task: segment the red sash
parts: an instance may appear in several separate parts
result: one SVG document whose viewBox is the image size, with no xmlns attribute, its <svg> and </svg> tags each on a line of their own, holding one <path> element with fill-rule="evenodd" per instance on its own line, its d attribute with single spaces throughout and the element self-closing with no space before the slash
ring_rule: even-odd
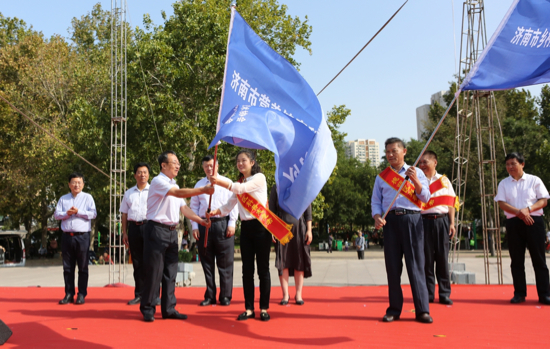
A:
<svg viewBox="0 0 550 349">
<path fill-rule="evenodd" d="M 379 174 L 380 178 L 392 188 L 397 191 L 398 191 L 403 182 L 404 178 L 402 177 L 395 171 L 391 167 L 387 167 L 386 169 Z M 412 203 L 420 209 L 422 209 L 423 204 L 417 196 L 416 197 L 415 188 L 413 184 L 407 181 L 400 194 L 406 198 Z"/>
<path fill-rule="evenodd" d="M 283 245 L 289 242 L 294 237 L 290 230 L 293 225 L 285 222 L 275 214 L 263 205 L 254 197 L 247 193 L 241 194 L 236 196 L 243 207 L 252 215 Z"/>
<path fill-rule="evenodd" d="M 437 206 L 445 206 L 454 207 L 458 212 L 459 207 L 458 197 L 454 196 L 446 195 L 432 197 L 427 203 L 423 204 L 422 210 L 427 210 Z M 447 185 L 443 180 L 447 176 L 442 176 L 437 180 L 430 185 L 430 193 L 433 194 L 438 191 L 442 189 L 447 187 Z"/>
</svg>

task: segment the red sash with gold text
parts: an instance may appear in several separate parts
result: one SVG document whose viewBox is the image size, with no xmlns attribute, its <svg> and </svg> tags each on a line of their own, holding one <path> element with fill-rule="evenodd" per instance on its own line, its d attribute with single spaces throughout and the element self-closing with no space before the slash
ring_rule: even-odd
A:
<svg viewBox="0 0 550 349">
<path fill-rule="evenodd" d="M 254 197 L 247 193 L 242 193 L 244 194 L 237 195 L 238 199 L 242 206 L 244 208 L 262 224 L 273 236 L 279 240 L 282 245 L 284 245 L 290 241 L 293 237 L 293 235 L 290 230 L 293 225 L 285 222 L 275 214 L 263 205 Z"/>
<path fill-rule="evenodd" d="M 423 204 L 422 210 L 427 210 L 437 206 L 445 206 L 454 207 L 458 212 L 459 207 L 458 197 L 454 196 L 446 195 L 431 197 L 428 203 Z M 447 184 L 443 180 L 446 176 L 443 176 L 437 180 L 430 185 L 430 193 L 433 194 L 442 189 L 447 187 Z"/>
<path fill-rule="evenodd" d="M 387 167 L 386 169 L 379 174 L 380 178 L 385 182 L 392 188 L 397 191 L 398 191 L 403 182 L 404 178 L 402 177 L 395 171 L 391 167 Z M 416 197 L 415 188 L 413 184 L 407 181 L 405 185 L 400 193 L 402 195 L 412 203 L 420 209 L 422 209 L 423 204 L 417 196 Z"/>
</svg>

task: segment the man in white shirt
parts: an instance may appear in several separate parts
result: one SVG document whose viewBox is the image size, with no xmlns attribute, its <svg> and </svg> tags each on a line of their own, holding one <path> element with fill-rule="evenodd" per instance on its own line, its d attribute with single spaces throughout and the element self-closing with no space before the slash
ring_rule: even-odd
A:
<svg viewBox="0 0 550 349">
<path fill-rule="evenodd" d="M 96 218 L 97 214 L 94 200 L 90 194 L 82 192 L 84 184 L 83 175 L 75 172 L 69 176 L 69 187 L 71 192 L 61 197 L 58 202 L 54 216 L 56 220 L 62 220 L 61 229 L 63 233 L 62 243 L 63 270 L 65 285 L 65 296 L 58 304 L 74 303 L 75 287 L 75 268 L 78 264 L 78 293 L 76 304 L 84 304 L 87 294 L 89 254 L 90 244 L 91 220 Z"/>
<path fill-rule="evenodd" d="M 134 273 L 133 273 L 135 284 L 134 298 L 128 302 L 128 305 L 140 304 L 142 298 L 144 277 L 143 270 L 143 255 L 145 222 L 147 223 L 146 214 L 147 216 L 147 202 L 149 189 L 149 185 L 148 181 L 150 172 L 150 166 L 144 162 L 140 162 L 134 166 L 134 177 L 136 180 L 136 185 L 125 192 L 120 208 L 123 236 L 123 242 L 130 250 Z M 158 299 L 155 303 L 159 303 Z"/>
<path fill-rule="evenodd" d="M 528 247 L 534 269 L 539 303 L 550 305 L 549 271 L 546 262 L 544 250 L 545 244 L 545 225 L 542 217 L 544 208 L 550 196 L 546 188 L 539 177 L 525 173 L 523 169 L 525 165 L 524 157 L 520 154 L 514 152 L 507 155 L 505 159 L 507 172 L 511 175 L 499 183 L 497 194 L 494 199 L 506 215 L 506 228 L 508 240 L 514 289 L 514 296 L 510 302 L 514 304 L 524 302 L 527 292 L 525 270 L 525 251 Z"/>
<path fill-rule="evenodd" d="M 154 300 L 154 293 L 162 280 L 161 312 L 163 319 L 187 319 L 187 315 L 176 312 L 175 283 L 178 259 L 178 240 L 176 228 L 179 223 L 180 212 L 186 217 L 197 222 L 202 225 L 209 226 L 210 222 L 203 219 L 194 213 L 186 204 L 183 198 L 189 197 L 205 193 L 210 194 L 214 193 L 214 188 L 210 186 L 192 189 L 185 188 L 180 189 L 175 180 L 180 168 L 180 164 L 176 155 L 173 151 L 166 151 L 159 156 L 158 161 L 162 172 L 152 180 L 149 190 L 144 241 L 143 260 L 145 278 L 140 309 L 146 322 L 153 322 L 155 313 Z"/>
<path fill-rule="evenodd" d="M 206 306 L 216 303 L 215 265 L 217 264 L 220 278 L 220 292 L 219 297 L 220 305 L 229 306 L 232 298 L 234 257 L 234 243 L 235 225 L 238 215 L 238 209 L 236 205 L 228 215 L 220 217 L 210 217 L 211 223 L 208 236 L 207 247 L 204 248 L 205 228 L 192 221 L 193 235 L 198 242 L 198 250 L 206 281 L 206 288 L 204 299 L 199 305 Z M 218 165 L 214 166 L 214 159 L 212 155 L 208 155 L 202 158 L 202 166 L 206 176 L 195 184 L 195 189 L 211 184 L 207 177 L 217 174 Z M 190 208 L 201 217 L 205 217 L 210 199 L 210 195 L 203 194 L 191 197 Z M 224 205 L 232 195 L 231 191 L 223 187 L 217 186 L 215 192 L 212 196 L 211 211 Z M 226 177 L 217 175 L 217 178 L 232 182 Z"/>
<path fill-rule="evenodd" d="M 426 284 L 429 296 L 429 302 L 433 304 L 435 297 L 435 277 L 439 286 L 439 303 L 449 305 L 453 304 L 450 295 L 451 291 L 448 262 L 449 242 L 455 234 L 454 216 L 455 212 L 454 204 L 456 199 L 455 193 L 448 178 L 436 172 L 437 160 L 437 153 L 428 150 L 423 155 L 417 166 L 423 171 L 427 178 L 430 185 L 430 200 L 427 204 L 427 209 L 422 210 L 422 216 L 424 231 L 424 245 Z M 434 263 L 435 265 L 435 276 L 434 273 Z"/>
</svg>

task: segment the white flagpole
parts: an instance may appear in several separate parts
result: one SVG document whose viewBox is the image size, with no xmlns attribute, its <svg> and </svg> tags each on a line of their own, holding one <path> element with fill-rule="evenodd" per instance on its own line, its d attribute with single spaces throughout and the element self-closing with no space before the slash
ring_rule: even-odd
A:
<svg viewBox="0 0 550 349">
<path fill-rule="evenodd" d="M 416 167 L 417 164 L 429 145 L 448 114 L 451 108 L 454 104 L 461 91 L 460 88 L 455 94 L 455 95 L 444 114 L 435 128 L 415 162 L 414 161 L 413 167 Z M 385 219 L 401 192 L 406 183 L 409 178 L 410 177 L 406 176 L 395 196 L 390 204 L 387 209 L 382 218 Z"/>
</svg>

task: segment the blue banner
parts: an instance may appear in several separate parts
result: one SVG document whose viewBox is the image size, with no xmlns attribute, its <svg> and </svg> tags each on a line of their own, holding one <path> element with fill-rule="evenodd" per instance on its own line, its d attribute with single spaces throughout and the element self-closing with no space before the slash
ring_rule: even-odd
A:
<svg viewBox="0 0 550 349">
<path fill-rule="evenodd" d="M 232 7 L 232 13 L 220 114 L 218 118 L 218 132 L 210 147 L 222 140 L 240 147 L 271 150 L 275 155 L 276 171 L 275 176 L 280 207 L 298 219 L 318 194 L 330 176 L 335 166 L 337 157 L 330 132 L 317 97 L 309 85 L 292 65 L 270 47 L 253 31 L 236 10 Z"/>
<path fill-rule="evenodd" d="M 511 7 L 472 69 L 465 79 L 461 86 L 461 90 L 495 90 L 507 89 L 550 82 L 550 0 L 515 0 Z"/>
</svg>

